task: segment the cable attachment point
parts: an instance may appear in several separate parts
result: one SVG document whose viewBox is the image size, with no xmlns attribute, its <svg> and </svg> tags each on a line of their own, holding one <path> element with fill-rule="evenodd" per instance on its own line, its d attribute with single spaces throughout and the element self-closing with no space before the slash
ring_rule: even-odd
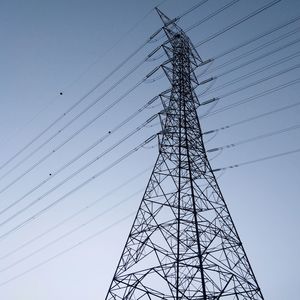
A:
<svg viewBox="0 0 300 300">
<path fill-rule="evenodd" d="M 212 98 L 201 103 L 200 106 L 206 105 L 215 101 L 217 101 L 221 98 L 217 97 L 213 97 L 215 98 Z"/>
<path fill-rule="evenodd" d="M 209 78 L 200 82 L 199 85 L 202 85 L 210 82 L 211 81 L 215 80 L 216 78 L 217 77 L 213 77 Z"/>
</svg>

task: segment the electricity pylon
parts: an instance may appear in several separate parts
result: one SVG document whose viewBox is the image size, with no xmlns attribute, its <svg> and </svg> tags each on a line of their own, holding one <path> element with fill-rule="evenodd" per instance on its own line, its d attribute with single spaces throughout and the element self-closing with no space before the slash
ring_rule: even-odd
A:
<svg viewBox="0 0 300 300">
<path fill-rule="evenodd" d="M 204 63 L 185 34 L 173 21 L 157 10 L 163 22 L 168 41 L 163 47 L 169 59 L 163 68 L 172 85 L 170 92 L 162 93 L 161 98 L 164 107 L 162 118 L 162 131 L 159 141 L 159 154 L 112 281 L 105 300 L 147 300 L 176 299 L 203 300 L 214 299 L 237 300 L 255 300 L 264 299 L 257 282 L 207 157 L 202 138 L 201 129 L 196 109 L 200 105 L 194 91 L 198 83 L 193 70 Z"/>
</svg>

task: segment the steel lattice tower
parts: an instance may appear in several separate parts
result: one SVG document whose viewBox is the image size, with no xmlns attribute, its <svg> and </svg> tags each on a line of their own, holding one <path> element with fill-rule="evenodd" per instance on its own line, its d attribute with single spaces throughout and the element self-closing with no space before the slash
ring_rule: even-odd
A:
<svg viewBox="0 0 300 300">
<path fill-rule="evenodd" d="M 177 25 L 158 10 L 159 15 L 164 23 L 164 29 L 169 41 L 163 46 L 169 58 L 163 68 L 171 83 L 172 87 L 170 91 L 162 94 L 161 98 L 164 105 L 162 121 L 162 133 L 159 140 L 159 154 L 122 254 L 105 300 L 145 300 L 174 299 L 205 300 L 210 299 L 241 300 L 253 300 L 264 299 L 254 275 L 242 244 L 227 207 L 207 157 L 202 138 L 201 128 L 196 110 L 199 103 L 194 91 L 198 83 L 193 70 L 203 63 L 189 39 Z"/>
</svg>

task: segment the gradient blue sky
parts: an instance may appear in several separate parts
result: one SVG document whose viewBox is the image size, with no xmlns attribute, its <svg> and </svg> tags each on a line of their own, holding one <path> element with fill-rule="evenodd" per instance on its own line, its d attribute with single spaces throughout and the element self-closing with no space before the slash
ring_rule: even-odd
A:
<svg viewBox="0 0 300 300">
<path fill-rule="evenodd" d="M 152 9 L 162 1 L 42 0 L 1 0 L 0 5 L 0 36 L 1 40 L 0 71 L 0 127 L 1 165 L 81 97 L 148 38 L 161 25 L 161 21 Z M 151 144 L 101 176 L 34 221 L 0 241 L 0 297 L 5 300 L 104 299 L 133 220 L 132 216 L 87 242 L 10 282 L 2 285 L 8 280 L 17 276 L 131 213 L 136 211 L 151 171 L 148 167 L 153 164 L 157 155 L 156 140 Z M 274 300 L 297 299 L 299 285 L 299 227 L 299 183 L 300 153 L 226 171 L 218 180 L 265 298 Z M 169 87 L 168 80 L 163 79 L 143 84 L 85 131 L 10 188 L 0 194 L 0 206 L 1 210 L 20 197 L 101 136 L 154 96 Z M 8 175 L 3 177 L 6 172 L 51 135 L 56 132 L 76 114 L 104 92 L 159 44 L 160 40 L 145 47 L 123 67 L 29 149 L 0 171 L 0 190 L 58 145 L 153 69 L 161 60 L 146 63 L 71 126 L 60 134 L 38 153 Z M 221 36 L 197 48 L 203 60 L 210 58 L 300 14 L 300 2 L 296 0 L 282 0 L 279 4 Z M 290 104 L 299 102 L 300 83 L 232 109 L 200 120 L 204 131 L 233 123 Z M 299 148 L 300 144 L 299 129 L 226 150 L 216 157 L 210 156 L 213 167 L 221 167 Z M 0 228 L 0 236 L 28 217 L 49 204 L 112 162 L 160 129 L 157 120 L 146 128 L 34 206 Z M 295 108 L 229 129 L 220 133 L 206 144 L 207 149 L 232 143 L 266 133 L 299 124 L 300 105 Z M 17 206 L 1 216 L 0 220 L 5 219 L 47 191 L 162 108 L 158 105 L 154 105 L 44 186 L 33 193 Z M 241 0 L 236 4 L 216 17 L 189 32 L 192 41 L 196 43 L 268 2 L 264 0 Z M 145 172 L 129 184 L 116 191 L 97 205 L 11 256 L 3 258 L 4 255 L 107 193 L 146 168 Z M 235 94 L 219 102 L 214 110 L 300 77 L 299 68 L 285 74 Z M 298 43 L 273 55 L 237 70 L 217 80 L 212 88 L 300 51 Z M 136 192 L 135 196 L 80 230 L 7 270 L 6 267 L 38 249 L 59 236 L 116 204 Z M 300 63 L 299 56 L 291 60 L 216 92 L 202 96 L 201 100 L 220 95 Z M 180 21 L 179 25 L 186 28 L 230 1 L 211 0 Z M 175 17 L 194 5 L 197 1 L 165 0 L 160 7 L 169 17 Z M 216 61 L 211 68 L 300 26 L 300 21 L 278 32 Z M 243 59 L 235 65 L 299 38 L 299 30 L 294 34 L 263 50 Z M 211 74 L 216 75 L 230 69 L 231 65 Z M 201 117 L 206 111 L 205 107 L 198 112 Z"/>
</svg>

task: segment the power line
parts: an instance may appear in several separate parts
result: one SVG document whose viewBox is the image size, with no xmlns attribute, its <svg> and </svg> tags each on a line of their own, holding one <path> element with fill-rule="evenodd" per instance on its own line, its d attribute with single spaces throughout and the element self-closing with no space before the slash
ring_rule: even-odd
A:
<svg viewBox="0 0 300 300">
<path fill-rule="evenodd" d="M 178 20 L 184 17 L 188 14 L 195 10 L 196 9 L 203 5 L 210 0 L 202 0 L 202 1 L 196 4 L 192 7 L 186 11 L 181 14 L 177 17 L 174 19 Z"/>
<path fill-rule="evenodd" d="M 115 226 L 119 224 L 133 216 L 136 212 L 133 212 L 120 219 L 106 227 L 89 236 L 73 245 L 73 246 L 67 248 L 61 251 L 55 255 L 43 261 L 24 271 L 14 276 L 7 280 L 0 283 L 0 286 L 4 286 L 10 282 L 15 280 L 44 265 L 64 254 L 69 252 L 75 248 L 95 238 L 101 234 L 109 230 Z"/>
<path fill-rule="evenodd" d="M 125 198 L 93 217 L 86 221 L 76 226 L 72 229 L 63 234 L 39 248 L 28 254 L 19 259 L 18 259 L 11 263 L 7 266 L 1 269 L 0 268 L 0 273 L 2 273 L 10 269 L 37 254 L 53 245 L 69 236 L 90 224 L 106 214 L 112 211 L 123 204 L 130 200 L 136 195 L 142 192 L 143 192 L 144 189 L 139 189 L 139 190 L 133 193 L 129 196 Z"/>
<path fill-rule="evenodd" d="M 224 51 L 216 55 L 213 59 L 215 60 L 227 55 L 243 47 L 248 45 L 277 31 L 300 20 L 300 16 L 293 18 L 286 22 L 285 22 L 278 26 L 271 28 L 271 29 L 260 34 L 255 36 L 255 37 L 250 39 Z"/>
<path fill-rule="evenodd" d="M 82 151 L 66 163 L 56 171 L 51 173 L 51 176 L 47 177 L 46 179 L 42 181 L 21 197 L 0 211 L 0 215 L 16 205 L 17 204 L 24 199 L 33 192 L 35 191 L 62 172 L 64 170 L 75 162 L 80 158 L 83 156 L 113 134 L 120 129 L 140 113 L 153 103 L 160 97 L 158 95 L 150 100 L 144 105 L 120 123 L 113 128 L 108 132 L 101 137 L 95 142 L 91 145 Z M 26 172 L 21 175 L 25 176 L 28 173 L 28 169 Z M 149 118 L 146 123 L 146 124 L 150 124 Z M 40 159 L 39 163 L 45 160 L 43 158 L 42 161 Z M 50 150 L 50 154 L 54 153 Z M 48 158 L 48 155 L 46 155 L 45 158 Z M 33 165 L 36 167 L 37 164 Z"/>
<path fill-rule="evenodd" d="M 281 1 L 282 0 L 275 0 L 270 2 L 258 9 L 244 17 L 231 24 L 219 31 L 211 35 L 204 40 L 195 44 L 196 49 L 197 48 L 202 45 L 221 35 L 239 25 L 250 19 L 255 16 L 268 9 Z"/>
<path fill-rule="evenodd" d="M 253 82 L 244 86 L 231 91 L 223 94 L 223 95 L 218 96 L 208 100 L 204 100 L 201 104 L 202 105 L 206 105 L 213 102 L 216 102 L 227 97 L 239 92 L 243 90 L 254 86 L 262 83 L 269 80 L 282 75 L 296 69 L 300 67 L 300 64 L 298 64 L 280 71 L 272 74 L 263 78 Z"/>
<path fill-rule="evenodd" d="M 45 155 L 37 162 L 13 180 L 0 190 L 0 194 L 2 193 L 12 186 L 27 174 L 55 153 L 75 137 L 92 124 L 120 102 L 150 77 L 157 68 L 156 68 L 148 74 L 141 80 L 119 97 L 111 103 L 92 119 L 82 126 L 75 132 L 65 140 L 52 150 Z M 87 107 L 76 115 L 67 123 L 57 131 L 39 146 L 32 151 L 24 158 L 20 162 L 16 164 L 0 177 L 0 181 L 1 180 L 25 162 L 36 153 L 67 128 L 80 117 L 92 107 L 105 96 L 110 89 L 109 89 Z"/>
<path fill-rule="evenodd" d="M 265 134 L 260 135 L 233 143 L 218 147 L 217 147 L 207 150 L 208 153 L 214 152 L 231 148 L 245 144 L 255 141 L 263 139 L 276 135 L 289 132 L 300 128 L 300 125 L 296 125 L 292 126 L 275 131 L 270 132 Z"/>
<path fill-rule="evenodd" d="M 285 34 L 281 36 L 277 39 L 272 40 L 272 41 L 262 45 L 239 56 L 225 63 L 214 69 L 215 70 L 222 68 L 227 65 L 237 61 L 254 53 L 264 48 L 265 47 L 282 40 L 296 33 L 299 33 L 300 27 L 298 27 L 292 31 L 287 34 Z M 253 62 L 257 61 L 270 55 L 285 49 L 299 42 L 300 39 L 298 38 L 272 50 L 268 52 L 264 53 L 256 58 L 255 58 L 241 65 L 244 66 Z M 222 73 L 218 76 L 221 76 L 228 73 L 228 71 L 226 71 Z M 239 66 L 232 69 L 235 70 L 242 67 L 241 66 Z"/>
<path fill-rule="evenodd" d="M 145 122 L 136 128 L 121 139 L 116 143 L 109 147 L 96 157 L 89 161 L 84 165 L 75 171 L 73 172 L 67 177 L 42 195 L 37 198 L 15 213 L 6 219 L 0 222 L 0 226 L 1 226 L 14 219 L 14 218 L 22 213 L 34 205 L 39 202 L 51 193 L 63 185 L 74 177 L 79 174 L 86 169 L 96 162 L 101 158 L 102 158 L 116 148 L 125 141 L 141 130 L 144 127 L 155 119 L 157 115 L 154 115 Z M 19 203 L 22 200 L 28 195 L 32 193 L 32 190 L 30 192 L 25 194 L 25 196 L 23 196 L 11 204 L 10 207 L 12 207 Z M 0 212 L 1 213 L 9 209 L 7 208 Z M 36 190 L 36 188 L 32 189 Z"/>
<path fill-rule="evenodd" d="M 300 83 L 300 78 L 297 78 L 297 79 L 289 81 L 285 83 L 272 88 L 259 93 L 249 97 L 247 97 L 241 100 L 218 109 L 213 112 L 211 112 L 207 115 L 203 117 L 208 117 L 233 108 L 255 100 L 262 97 L 273 93 L 278 91 L 296 84 Z M 212 101 L 216 101 L 218 99 L 214 98 L 213 97 Z"/>
<path fill-rule="evenodd" d="M 254 75 L 256 75 L 269 69 L 289 61 L 299 56 L 300 55 L 300 51 L 297 51 L 297 52 L 290 55 L 282 58 L 278 60 L 278 58 L 276 61 L 259 68 L 244 75 L 238 77 L 232 80 L 228 81 L 223 84 L 216 87 L 208 91 L 202 93 L 202 95 L 205 94 L 207 95 L 212 93 L 223 89 L 223 88 L 239 82 Z M 237 67 L 230 70 L 221 74 L 217 75 L 213 77 L 213 81 L 236 70 L 242 67 Z M 245 66 L 246 64 L 246 63 L 241 66 Z"/>
<path fill-rule="evenodd" d="M 70 83 L 67 87 L 68 88 L 72 86 L 76 83 L 97 63 L 105 57 L 110 52 L 116 47 L 119 45 L 122 40 L 123 40 L 132 32 L 143 22 L 144 22 L 147 17 L 153 12 L 155 11 L 155 7 L 152 7 L 146 14 L 132 25 L 126 32 L 122 34 L 120 38 L 114 43 L 99 57 L 93 62 L 74 80 Z M 163 0 L 165 1 L 161 1 L 157 6 L 158 7 L 162 5 L 163 3 L 167 1 L 168 0 Z M 65 90 L 66 88 L 62 90 L 66 91 Z"/>
<path fill-rule="evenodd" d="M 246 52 L 223 63 L 208 71 L 207 74 L 209 74 L 220 69 L 237 61 L 254 53 L 263 49 L 296 33 L 299 33 L 299 28 L 297 28 L 286 34 L 280 35 L 278 38 L 271 41 L 269 41 L 250 50 Z M 250 60 L 251 63 L 266 57 L 282 50 L 299 42 L 299 38 L 285 44 L 260 55 L 256 58 Z M 245 65 L 247 64 L 242 64 Z"/>
<path fill-rule="evenodd" d="M 232 165 L 225 167 L 214 169 L 213 172 L 223 171 L 226 170 L 239 167 L 264 161 L 276 158 L 293 154 L 300 152 L 300 148 L 293 150 L 276 154 L 252 160 Z"/>
<path fill-rule="evenodd" d="M 97 233 L 97 236 L 101 233 L 107 230 L 113 226 L 117 224 L 118 224 L 125 219 L 126 219 L 132 215 L 132 213 L 124 218 L 121 219 L 111 225 L 100 231 L 86 238 L 78 243 L 77 243 L 71 247 L 68 248 L 51 257 L 46 260 L 19 274 L 0 284 L 2 286 L 6 284 L 11 281 L 16 279 L 39 267 L 47 263 L 57 257 L 64 254 L 69 251 L 80 245 L 85 242 L 95 237 Z M 36 251 L 42 251 L 40 250 L 36 250 L 34 253 L 38 253 Z M 75 231 L 71 230 L 73 231 L 68 231 L 73 233 Z M 44 247 L 38 249 L 45 249 Z M 86 224 L 87 223 L 84 223 L 84 227 Z M 47 244 L 48 246 L 51 242 Z M 61 237 L 57 238 L 60 239 L 61 239 Z M 299 148 L 298 152 L 300 150 Z M 55 242 L 57 240 L 56 238 Z M 28 257 L 27 255 L 26 259 Z M 13 266 L 11 265 L 10 265 L 11 267 Z M 19 259 L 18 262 L 20 261 Z"/>
<path fill-rule="evenodd" d="M 21 250 L 25 247 L 29 245 L 53 231 L 79 215 L 88 209 L 92 208 L 93 207 L 122 188 L 126 186 L 130 183 L 137 179 L 142 175 L 148 171 L 153 166 L 149 167 L 148 167 L 127 180 L 116 187 L 112 189 L 99 198 L 95 200 L 89 204 L 78 210 L 74 213 L 53 226 L 26 242 L 17 247 L 4 255 L 0 256 L 0 260 L 2 260 L 12 255 Z"/>
<path fill-rule="evenodd" d="M 21 273 L 20 273 L 1 283 L 0 282 L 0 286 L 4 286 L 10 282 L 15 280 L 27 274 L 44 265 L 53 260 L 66 253 L 96 237 L 105 232 L 109 230 L 113 227 L 117 225 L 134 215 L 136 213 L 131 213 L 118 220 L 105 228 L 100 230 L 84 239 L 69 247 L 63 250 L 38 264 L 37 264 Z M 40 248 L 22 259 L 21 259 L 14 263 L 15 266 L 17 263 L 21 263 L 21 260 L 23 261 L 46 248 L 50 243 L 53 244 L 57 242 L 59 240 L 63 238 L 63 236 L 60 236 L 55 240 Z M 74 228 L 74 229 L 68 232 L 64 235 L 64 238 L 67 234 L 69 235 L 74 232 L 80 229 L 80 228 L 78 229 Z M 97 217 L 97 216 L 93 218 L 86 222 L 92 222 L 93 219 Z M 124 200 L 120 202 L 115 206 L 119 206 Z M 83 223 L 82 225 L 81 223 L 82 228 L 87 223 Z M 10 265 L 9 268 L 13 267 L 14 266 Z M 218 177 L 218 178 L 223 175 L 223 173 Z M 104 214 L 103 212 L 102 215 Z"/>
<path fill-rule="evenodd" d="M 150 42 L 154 39 L 156 35 L 160 32 L 162 28 L 156 31 L 140 46 L 116 67 L 90 90 L 61 115 L 56 119 L 47 127 L 28 143 L 23 147 L 9 159 L 0 166 L 0 170 L 2 169 L 22 153 L 56 124 L 68 114 L 83 101 L 90 95 L 108 79 L 116 72 L 122 67 L 133 57 Z M 115 47 L 118 45 L 121 40 L 141 23 L 154 9 L 153 7 L 146 15 L 133 26 L 124 34 L 122 36 L 114 45 L 105 52 L 102 58 Z M 203 1 L 203 3 L 199 3 L 195 5 L 187 11 L 180 16 L 178 16 L 179 19 L 184 16 L 188 14 L 209 0 Z M 160 2 L 156 7 L 162 5 L 166 0 Z M 77 81 L 82 77 L 82 74 L 79 78 L 74 81 Z M 146 60 L 150 58 L 149 56 Z M 74 84 L 75 82 L 71 83 Z M 87 68 L 90 69 L 90 67 Z"/>
<path fill-rule="evenodd" d="M 67 115 L 74 109 L 90 95 L 107 80 L 123 66 L 142 49 L 143 49 L 145 45 L 149 43 L 149 41 L 153 39 L 158 32 L 156 32 L 145 42 L 134 51 L 124 60 L 108 74 L 99 82 L 82 97 L 71 106 L 48 126 L 10 158 L 0 166 L 0 170 L 2 169 L 22 153 L 36 141 Z M 115 88 L 124 80 L 135 71 L 150 57 L 159 50 L 160 46 L 153 51 L 149 54 L 138 64 L 123 76 L 105 92 L 99 97 L 80 113 L 73 118 L 71 122 L 72 123 L 84 113 L 103 98 Z"/>
<path fill-rule="evenodd" d="M 125 154 L 110 164 L 106 167 L 84 181 L 56 200 L 28 218 L 11 229 L 5 233 L 1 235 L 0 234 L 0 239 L 2 239 L 6 237 L 10 234 L 21 228 L 31 221 L 35 220 L 36 219 L 41 215 L 43 214 L 51 208 L 55 206 L 74 193 L 79 190 L 86 185 L 117 165 L 124 160 L 133 154 L 147 144 L 153 140 L 157 135 L 156 133 L 149 138 L 134 148 L 129 151 Z"/>
<path fill-rule="evenodd" d="M 270 111 L 245 119 L 229 124 L 231 125 L 226 125 L 219 128 L 203 132 L 203 135 L 205 135 L 219 132 L 220 131 L 224 130 L 249 122 L 265 117 L 285 110 L 293 108 L 300 105 L 300 102 L 298 102 L 285 106 L 281 107 L 277 109 Z"/>
<path fill-rule="evenodd" d="M 101 60 L 118 45 L 120 44 L 120 42 L 139 26 L 154 10 L 154 8 L 152 8 L 140 19 L 134 23 L 134 25 L 129 28 L 126 32 L 122 34 L 120 38 L 114 43 L 103 53 L 93 62 L 88 65 L 86 69 L 82 72 L 64 88 L 61 90 L 64 92 L 74 85 L 76 83 L 97 63 Z M 45 105 L 44 105 L 42 109 L 38 111 L 35 115 L 20 128 L 14 133 L 12 135 L 16 135 L 23 131 L 25 127 L 26 127 L 31 123 L 52 104 L 59 99 L 60 96 L 56 96 L 55 99 L 54 99 Z M 160 2 L 157 6 L 158 7 L 162 5 L 166 0 Z M 7 142 L 12 139 L 11 135 L 10 138 L 5 142 Z"/>
<path fill-rule="evenodd" d="M 214 17 L 220 13 L 224 11 L 228 8 L 229 8 L 240 1 L 241 0 L 233 0 L 212 13 L 208 15 L 204 18 L 190 26 L 183 31 L 187 32 L 197 27 L 207 21 L 213 17 Z"/>
</svg>

